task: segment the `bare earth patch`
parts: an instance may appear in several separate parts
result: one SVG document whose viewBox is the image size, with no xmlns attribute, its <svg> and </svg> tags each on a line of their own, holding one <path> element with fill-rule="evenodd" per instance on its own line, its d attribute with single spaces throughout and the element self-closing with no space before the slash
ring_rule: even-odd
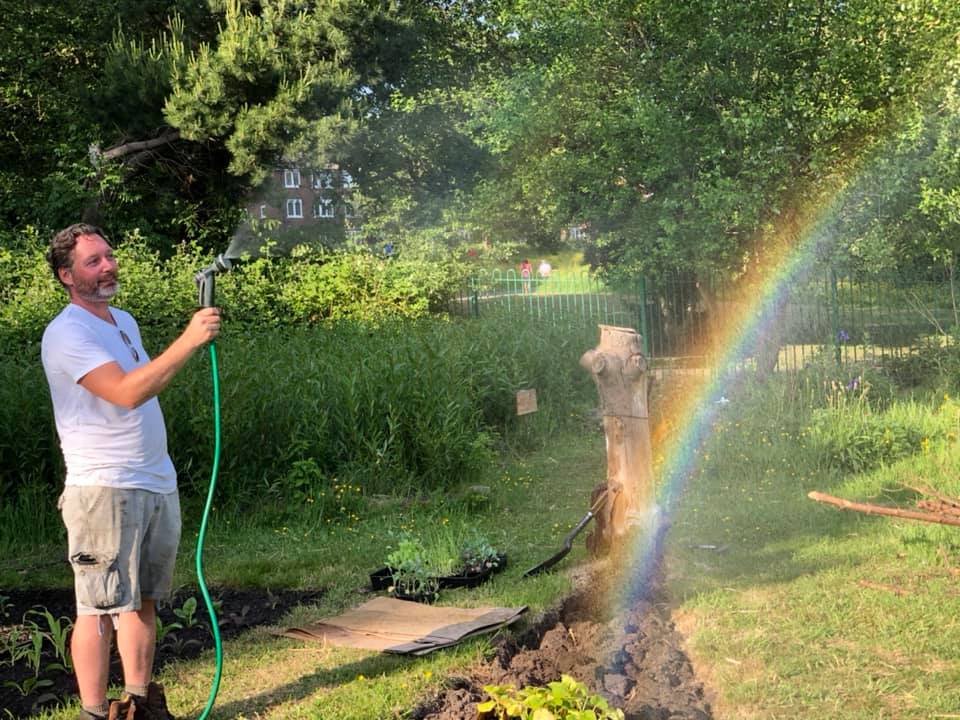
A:
<svg viewBox="0 0 960 720">
<path fill-rule="evenodd" d="M 705 691 L 683 649 L 683 639 L 671 619 L 669 606 L 653 587 L 620 617 L 610 618 L 596 604 L 600 583 L 587 582 L 580 585 L 593 590 L 582 590 L 567 600 L 559 610 L 546 614 L 520 637 L 503 636 L 496 644 L 496 657 L 488 663 L 474 668 L 468 676 L 452 678 L 444 691 L 414 710 L 413 720 L 468 720 L 476 717 L 476 704 L 489 698 L 482 688 L 486 685 L 545 685 L 566 673 L 585 683 L 624 711 L 627 720 L 711 720 L 713 716 Z"/>
</svg>

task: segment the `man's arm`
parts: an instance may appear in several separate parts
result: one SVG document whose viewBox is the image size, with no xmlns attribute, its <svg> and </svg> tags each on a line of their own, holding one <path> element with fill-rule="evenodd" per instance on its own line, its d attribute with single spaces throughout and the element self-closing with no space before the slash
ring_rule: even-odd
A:
<svg viewBox="0 0 960 720">
<path fill-rule="evenodd" d="M 198 349 L 218 335 L 220 327 L 219 309 L 215 308 L 203 308 L 195 313 L 184 332 L 160 355 L 147 364 L 126 374 L 117 362 L 109 362 L 90 371 L 78 381 L 81 386 L 102 399 L 128 409 L 134 409 L 159 394 Z"/>
</svg>

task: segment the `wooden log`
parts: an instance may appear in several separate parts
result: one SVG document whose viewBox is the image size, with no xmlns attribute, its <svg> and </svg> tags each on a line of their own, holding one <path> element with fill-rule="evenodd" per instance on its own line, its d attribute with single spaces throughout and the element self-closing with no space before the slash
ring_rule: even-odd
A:
<svg viewBox="0 0 960 720">
<path fill-rule="evenodd" d="M 954 516 L 937 513 L 929 513 L 869 504 L 854 502 L 812 490 L 807 496 L 812 500 L 823 503 L 831 504 L 840 508 L 870 514 L 890 516 L 913 520 L 957 526 L 960 526 L 960 516 Z"/>
</svg>

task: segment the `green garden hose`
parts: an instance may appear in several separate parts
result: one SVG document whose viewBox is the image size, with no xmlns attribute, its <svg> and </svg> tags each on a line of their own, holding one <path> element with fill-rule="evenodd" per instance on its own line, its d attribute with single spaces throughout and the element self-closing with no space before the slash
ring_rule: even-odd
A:
<svg viewBox="0 0 960 720">
<path fill-rule="evenodd" d="M 214 452 L 211 479 L 198 537 L 196 555 L 196 568 L 199 586 L 209 614 L 215 643 L 216 668 L 210 693 L 206 706 L 198 720 L 206 720 L 214 704 L 219 688 L 223 664 L 222 645 L 217 617 L 203 574 L 202 559 L 208 519 L 212 506 L 218 472 L 220 453 L 220 395 L 217 356 L 215 345 L 212 341 L 209 346 L 212 378 L 214 419 Z"/>
</svg>

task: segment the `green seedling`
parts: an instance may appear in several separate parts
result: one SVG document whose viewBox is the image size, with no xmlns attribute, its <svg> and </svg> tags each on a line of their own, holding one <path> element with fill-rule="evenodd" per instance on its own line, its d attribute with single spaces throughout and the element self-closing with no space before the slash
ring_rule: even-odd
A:
<svg viewBox="0 0 960 720">
<path fill-rule="evenodd" d="M 405 537 L 400 540 L 397 548 L 387 556 L 386 563 L 392 572 L 393 587 L 390 591 L 402 594 L 414 596 L 425 596 L 436 595 L 438 588 L 438 581 L 428 567 L 423 546 L 419 540 L 409 537 Z"/>
<path fill-rule="evenodd" d="M 18 652 L 18 659 L 26 659 L 28 665 L 33 671 L 34 677 L 38 677 L 40 672 L 43 648 L 45 636 L 43 632 L 32 622 L 25 623 L 29 634 L 26 643 L 21 645 Z"/>
<path fill-rule="evenodd" d="M 181 638 L 175 633 L 171 633 L 163 644 L 164 647 L 170 649 L 172 653 L 179 656 L 185 654 L 190 648 L 201 647 L 202 643 L 198 640 L 194 639 L 187 639 Z"/>
<path fill-rule="evenodd" d="M 4 686 L 15 690 L 23 697 L 30 695 L 36 691 L 43 688 L 53 686 L 53 681 L 45 678 L 31 677 L 27 677 L 20 683 L 13 681 L 5 681 Z"/>
<path fill-rule="evenodd" d="M 176 630 L 183 629 L 183 627 L 179 622 L 164 623 L 158 615 L 156 618 L 156 633 L 157 643 L 163 643 L 164 639 Z"/>
<path fill-rule="evenodd" d="M 68 650 L 68 636 L 73 627 L 73 623 L 69 618 L 63 617 L 56 618 L 46 609 L 28 611 L 28 614 L 34 614 L 46 620 L 47 629 L 42 631 L 36 623 L 31 623 L 36 630 L 44 638 L 48 640 L 54 649 L 55 655 L 61 662 L 48 665 L 48 669 L 56 669 L 65 672 L 72 672 L 73 668 L 72 658 Z"/>
<path fill-rule="evenodd" d="M 510 686 L 485 686 L 484 690 L 493 698 L 478 704 L 478 720 L 508 720 L 513 717 L 528 720 L 625 720 L 622 710 L 610 708 L 608 703 L 602 696 L 590 694 L 584 684 L 567 675 L 562 675 L 561 680 L 549 683 L 546 687 L 530 686 L 520 690 Z"/>
<path fill-rule="evenodd" d="M 490 567 L 496 567 L 499 562 L 499 556 L 496 550 L 484 536 L 474 531 L 464 541 L 460 553 L 460 557 L 465 573 L 479 572 Z"/>
<path fill-rule="evenodd" d="M 173 613 L 182 623 L 182 627 L 189 629 L 195 627 L 198 623 L 196 616 L 196 612 L 198 604 L 195 597 L 191 596 L 184 601 L 183 605 L 179 608 L 174 608 Z"/>
</svg>

